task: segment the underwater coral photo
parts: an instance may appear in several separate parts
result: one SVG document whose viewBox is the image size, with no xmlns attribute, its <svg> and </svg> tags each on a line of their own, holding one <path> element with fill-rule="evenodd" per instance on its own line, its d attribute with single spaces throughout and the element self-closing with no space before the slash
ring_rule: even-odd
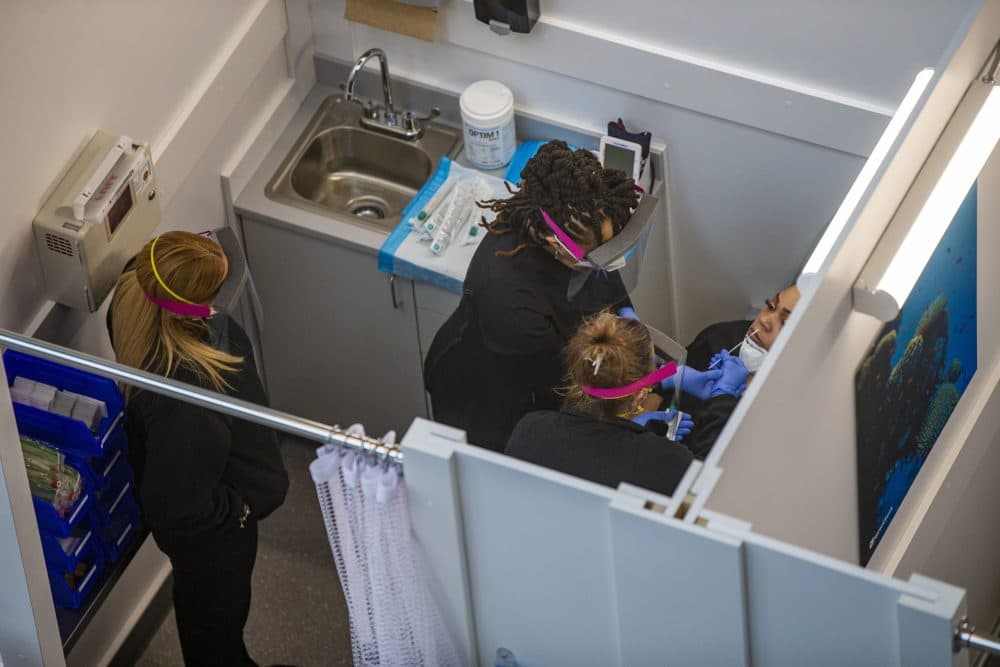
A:
<svg viewBox="0 0 1000 667">
<path fill-rule="evenodd" d="M 977 187 L 973 185 L 897 317 L 883 327 L 862 359 L 855 375 L 859 518 L 859 564 L 866 566 L 976 370 L 977 355 L 976 318 L 976 261 Z"/>
</svg>

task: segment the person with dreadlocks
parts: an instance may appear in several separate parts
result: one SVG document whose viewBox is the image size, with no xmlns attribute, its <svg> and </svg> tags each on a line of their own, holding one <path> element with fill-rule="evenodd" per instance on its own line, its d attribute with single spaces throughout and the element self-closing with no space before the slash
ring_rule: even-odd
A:
<svg viewBox="0 0 1000 667">
<path fill-rule="evenodd" d="M 604 169 L 597 158 L 587 150 L 570 150 L 563 141 L 552 141 L 542 146 L 521 171 L 522 184 L 509 198 L 479 203 L 497 214 L 493 223 L 482 223 L 488 232 L 473 256 L 464 283 L 463 297 L 458 307 L 436 335 L 425 359 L 424 377 L 436 421 L 466 430 L 470 443 L 501 452 L 516 422 L 528 411 L 558 407 L 556 390 L 565 375 L 560 353 L 584 317 L 610 306 L 623 307 L 631 304 L 621 279 L 615 272 L 594 272 L 571 299 L 567 290 L 578 263 L 544 218 L 546 214 L 573 242 L 588 252 L 620 232 L 638 203 L 634 181 L 619 170 Z"/>
</svg>

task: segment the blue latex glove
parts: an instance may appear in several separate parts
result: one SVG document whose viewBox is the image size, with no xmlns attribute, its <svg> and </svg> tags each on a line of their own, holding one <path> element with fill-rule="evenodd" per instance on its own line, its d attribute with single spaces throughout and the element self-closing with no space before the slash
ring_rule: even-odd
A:
<svg viewBox="0 0 1000 667">
<path fill-rule="evenodd" d="M 650 421 L 661 421 L 669 423 L 676 415 L 676 410 L 670 410 L 662 411 L 653 411 L 641 413 L 633 417 L 632 421 L 646 427 Z M 690 415 L 686 413 L 681 413 L 681 417 L 675 438 L 675 441 L 680 441 L 692 431 L 694 423 Z"/>
<path fill-rule="evenodd" d="M 634 320 L 639 321 L 639 318 L 633 307 L 626 306 L 618 309 L 617 314 L 620 317 Z"/>
<path fill-rule="evenodd" d="M 738 398 L 744 392 L 749 372 L 741 359 L 737 356 L 730 355 L 727 351 L 721 351 L 719 355 L 721 362 L 718 370 L 722 371 L 722 377 L 716 382 L 709 396 L 716 396 L 722 394 L 728 394 Z"/>
<path fill-rule="evenodd" d="M 717 381 L 724 375 L 721 368 L 705 371 L 701 371 L 685 366 L 679 366 L 676 374 L 661 381 L 661 388 L 666 391 L 673 391 L 679 381 L 681 391 L 706 401 L 711 395 Z"/>
</svg>

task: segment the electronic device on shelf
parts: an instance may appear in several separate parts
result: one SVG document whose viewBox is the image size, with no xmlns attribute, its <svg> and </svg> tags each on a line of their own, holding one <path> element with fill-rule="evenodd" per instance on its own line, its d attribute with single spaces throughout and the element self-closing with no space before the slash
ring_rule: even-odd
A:
<svg viewBox="0 0 1000 667">
<path fill-rule="evenodd" d="M 160 221 L 160 208 L 148 144 L 134 143 L 131 138 L 97 131 L 56 187 L 33 221 L 34 236 L 47 296 L 58 303 L 95 312 L 111 290 L 126 263 L 150 237 Z"/>
<path fill-rule="evenodd" d="M 643 159 L 641 146 L 634 142 L 605 135 L 601 137 L 599 153 L 599 158 L 604 167 L 621 170 L 628 176 L 638 182 L 642 173 L 642 165 Z"/>
</svg>

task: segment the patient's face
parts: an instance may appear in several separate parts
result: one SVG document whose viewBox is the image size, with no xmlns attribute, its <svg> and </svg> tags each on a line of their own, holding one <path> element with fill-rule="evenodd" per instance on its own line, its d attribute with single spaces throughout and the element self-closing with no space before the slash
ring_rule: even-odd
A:
<svg viewBox="0 0 1000 667">
<path fill-rule="evenodd" d="M 799 288 L 793 285 L 779 292 L 765 302 L 765 306 L 760 310 L 749 329 L 748 333 L 756 329 L 756 333 L 751 337 L 763 348 L 769 350 L 773 344 L 800 298 Z"/>
</svg>

